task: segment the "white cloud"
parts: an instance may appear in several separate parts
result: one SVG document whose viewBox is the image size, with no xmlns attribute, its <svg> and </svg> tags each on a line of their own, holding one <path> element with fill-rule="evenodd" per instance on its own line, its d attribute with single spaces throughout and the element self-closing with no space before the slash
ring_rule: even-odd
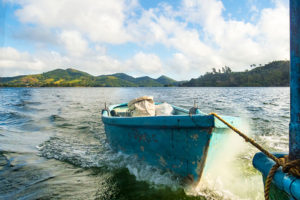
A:
<svg viewBox="0 0 300 200">
<path fill-rule="evenodd" d="M 45 28 L 39 27 L 24 27 L 21 32 L 18 28 L 17 31 L 13 32 L 13 35 L 14 39 L 19 40 L 28 41 L 32 44 L 39 47 L 44 48 L 49 45 L 57 45 L 59 44 L 58 39 L 55 33 L 51 32 L 51 30 L 44 27 Z"/>
<path fill-rule="evenodd" d="M 106 73 L 114 73 L 115 71 L 119 71 L 121 64 L 119 61 L 113 59 L 108 56 L 102 55 L 89 54 L 86 58 L 83 59 L 76 56 L 64 56 L 57 52 L 53 51 L 45 51 L 32 55 L 27 52 L 21 52 L 16 49 L 9 47 L 0 48 L 0 68 L 1 76 L 11 76 L 25 74 L 40 73 L 58 68 L 67 68 L 71 67 L 91 73 L 95 75 L 98 75 Z"/>
<path fill-rule="evenodd" d="M 78 57 L 77 54 L 65 56 L 55 51 L 46 51 L 40 52 L 36 55 L 32 55 L 27 52 L 21 52 L 16 49 L 9 47 L 0 48 L 0 70 L 1 74 L 0 77 L 7 76 L 11 76 L 25 74 L 40 73 L 58 68 L 73 68 L 87 72 L 94 75 L 109 74 L 120 72 L 125 72 L 137 76 L 142 76 L 146 74 L 156 75 L 160 75 L 162 71 L 162 64 L 159 57 L 153 54 L 147 54 L 140 52 L 128 59 L 122 62 L 107 55 L 96 54 L 91 51 L 84 57 Z"/>
<path fill-rule="evenodd" d="M 180 53 L 175 53 L 172 58 L 168 62 L 166 71 L 172 72 L 172 78 L 179 80 L 185 79 L 187 77 L 185 76 L 189 76 L 192 74 L 187 74 L 191 72 L 190 66 L 192 65 L 189 58 L 187 58 L 184 54 Z"/>
<path fill-rule="evenodd" d="M 215 0 L 209 0 L 211 1 L 203 0 L 183 0 L 182 3 L 182 7 L 179 12 L 181 12 L 179 14 L 183 16 L 186 20 L 193 23 L 197 23 L 203 25 L 207 29 L 215 29 L 216 24 L 213 23 L 217 21 L 220 22 L 223 20 L 221 15 L 224 8 L 224 7 L 221 1 Z"/>
<path fill-rule="evenodd" d="M 157 75 L 161 74 L 162 70 L 163 70 L 162 65 L 162 64 L 159 57 L 153 54 L 146 54 L 142 52 L 140 52 L 133 56 L 133 58 L 126 61 L 127 70 L 131 71 L 132 74 L 139 75 L 151 74 L 152 75 Z"/>
<path fill-rule="evenodd" d="M 183 0 L 177 9 L 166 3 L 160 3 L 158 7 L 146 10 L 140 7 L 136 0 L 112 0 L 108 1 L 88 0 L 41 1 L 37 0 L 22 0 L 14 2 L 22 6 L 15 12 L 21 22 L 35 25 L 37 29 L 46 30 L 44 34 L 38 34 L 37 40 L 46 40 L 55 45 L 59 44 L 65 51 L 60 52 L 44 49 L 39 49 L 33 54 L 16 51 L 19 57 L 14 55 L 8 63 L 7 58 L 1 58 L 0 67 L 6 69 L 10 66 L 16 66 L 16 69 L 27 69 L 32 71 L 50 69 L 61 67 L 74 67 L 95 74 L 106 74 L 118 72 L 130 72 L 137 75 L 156 75 L 160 73 L 172 74 L 181 73 L 176 76 L 184 79 L 196 77 L 208 71 L 213 67 L 219 68 L 225 65 L 229 66 L 235 70 L 243 70 L 252 63 L 263 64 L 273 60 L 285 59 L 289 57 L 289 28 L 288 7 L 285 0 L 276 0 L 273 8 L 259 10 L 252 4 L 251 12 L 256 20 L 248 22 L 230 19 L 226 20 L 223 16 L 226 9 L 220 0 Z M 110 48 L 116 48 L 121 44 L 129 43 L 138 45 L 134 56 L 123 61 L 110 55 L 105 45 L 115 45 Z M 172 50 L 171 59 L 157 55 L 155 48 L 152 53 L 143 53 L 145 48 L 149 51 L 156 43 Z M 7 75 L 17 74 L 10 73 L 6 70 Z M 14 64 L 7 64 L 15 60 Z M 49 37 L 53 32 L 53 38 Z"/>
<path fill-rule="evenodd" d="M 14 75 L 27 74 L 29 70 L 32 73 L 39 71 L 42 71 L 46 66 L 45 64 L 38 59 L 30 55 L 29 53 L 25 52 L 20 52 L 17 50 L 13 48 L 9 47 L 3 47 L 5 48 L 0 48 L 0 67 L 1 73 L 0 77 L 3 76 L 10 76 Z"/>
<path fill-rule="evenodd" d="M 87 41 L 83 39 L 80 33 L 76 31 L 64 31 L 60 34 L 60 38 L 62 43 L 66 50 L 69 55 L 77 57 L 82 56 L 84 56 L 85 52 L 86 54 L 88 50 L 88 45 Z"/>
<path fill-rule="evenodd" d="M 213 66 L 218 68 L 227 64 L 235 70 L 243 70 L 252 63 L 265 63 L 270 61 L 288 58 L 289 48 L 288 6 L 280 1 L 277 1 L 274 8 L 265 9 L 261 11 L 259 19 L 257 23 L 253 23 L 229 19 L 225 20 L 222 15 L 224 11 L 224 7 L 221 1 L 215 0 L 208 1 L 204 0 L 183 0 L 181 10 L 177 12 L 177 16 L 181 16 L 187 23 L 198 24 L 202 30 L 184 28 L 179 37 L 169 39 L 174 40 L 173 45 L 176 49 L 183 53 L 186 57 L 190 59 L 190 66 L 193 62 L 198 65 L 198 72 L 204 73 L 203 70 L 208 70 Z"/>
<path fill-rule="evenodd" d="M 169 48 L 173 48 L 180 53 L 175 55 L 183 55 L 188 61 L 186 64 L 181 66 L 172 64 L 172 66 L 178 66 L 179 71 L 183 69 L 192 70 L 194 74 L 202 74 L 214 67 L 221 67 L 225 65 L 233 65 L 233 68 L 237 69 L 242 66 L 255 62 L 254 58 L 260 54 L 261 48 L 257 43 L 256 38 L 259 34 L 258 29 L 256 25 L 239 21 L 230 20 L 226 22 L 222 15 L 224 8 L 221 1 L 189 0 L 184 0 L 179 10 L 175 10 L 165 5 L 159 8 L 147 10 L 144 11 L 142 17 L 130 26 L 131 33 L 138 42 L 144 44 L 151 45 L 156 43 L 163 44 Z M 201 27 L 201 30 L 192 26 L 191 25 L 195 24 Z M 173 59 L 178 59 L 178 56 Z"/>
<path fill-rule="evenodd" d="M 23 6 L 15 12 L 16 14 L 23 23 L 32 23 L 51 28 L 60 28 L 64 29 L 77 30 L 86 35 L 94 42 L 105 42 L 119 44 L 130 40 L 130 37 L 124 29 L 124 25 L 126 16 L 130 11 L 131 7 L 135 6 L 134 1 L 112 0 L 108 1 L 88 0 L 83 1 L 81 0 L 63 0 L 65 1 L 57 0 L 46 1 L 34 0 L 23 0 L 19 3 Z"/>
<path fill-rule="evenodd" d="M 260 31 L 261 36 L 259 42 L 261 44 L 264 55 L 262 59 L 266 60 L 281 59 L 289 59 L 289 10 L 287 5 L 277 0 L 275 9 L 264 9 L 262 12 L 261 17 L 257 26 Z"/>
</svg>

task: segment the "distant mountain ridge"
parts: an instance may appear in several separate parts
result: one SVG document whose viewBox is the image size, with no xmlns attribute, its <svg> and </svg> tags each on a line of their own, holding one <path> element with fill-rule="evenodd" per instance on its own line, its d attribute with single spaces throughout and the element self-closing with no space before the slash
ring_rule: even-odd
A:
<svg viewBox="0 0 300 200">
<path fill-rule="evenodd" d="M 289 75 L 290 71 L 289 67 L 290 61 L 274 61 L 262 66 L 261 66 L 242 72 L 231 72 L 231 69 L 228 67 L 223 67 L 221 73 L 221 70 L 217 71 L 214 67 L 213 72 L 207 73 L 197 78 L 183 83 L 179 86 L 188 87 L 268 87 L 289 86 Z"/>
<path fill-rule="evenodd" d="M 0 77 L 0 87 L 75 87 L 79 86 L 84 87 L 161 87 L 168 86 L 191 87 L 256 87 L 285 86 L 289 86 L 289 61 L 274 61 L 262 66 L 261 66 L 242 72 L 232 72 L 230 68 L 225 66 L 221 69 L 217 70 L 214 67 L 212 72 L 208 72 L 198 78 L 187 81 L 177 81 L 168 77 L 163 75 L 155 79 L 148 76 L 138 77 L 136 78 L 124 73 L 118 73 L 107 75 L 94 76 L 87 73 L 72 68 L 64 69 L 57 69 L 40 74 L 30 75 L 26 75 L 11 77 Z"/>
<path fill-rule="evenodd" d="M 131 76 L 124 73 L 117 73 L 109 75 L 105 75 L 95 76 L 89 74 L 72 68 L 66 69 L 57 69 L 47 72 L 41 74 L 29 75 L 25 75 L 13 77 L 0 77 L 0 86 L 5 87 L 74 87 L 78 86 L 95 87 L 161 87 L 172 84 L 175 84 L 177 81 L 170 78 L 166 76 L 162 76 L 156 79 L 147 76 L 135 78 Z"/>
</svg>

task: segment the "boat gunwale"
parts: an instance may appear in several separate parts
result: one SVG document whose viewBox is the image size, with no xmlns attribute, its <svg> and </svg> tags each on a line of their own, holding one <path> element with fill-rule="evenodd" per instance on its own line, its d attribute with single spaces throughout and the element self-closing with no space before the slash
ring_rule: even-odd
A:
<svg viewBox="0 0 300 200">
<path fill-rule="evenodd" d="M 117 107 L 127 106 L 127 103 L 118 104 L 109 106 L 108 111 L 102 113 L 102 120 L 104 124 L 119 126 L 137 126 L 141 127 L 162 128 L 172 128 L 170 127 L 177 128 L 209 128 L 214 127 L 214 116 L 210 115 L 201 114 L 189 115 L 188 110 L 172 105 L 173 108 L 183 112 L 187 113 L 186 115 L 182 115 L 160 116 L 152 116 L 130 117 L 113 117 L 108 115 L 109 110 L 111 110 Z"/>
</svg>

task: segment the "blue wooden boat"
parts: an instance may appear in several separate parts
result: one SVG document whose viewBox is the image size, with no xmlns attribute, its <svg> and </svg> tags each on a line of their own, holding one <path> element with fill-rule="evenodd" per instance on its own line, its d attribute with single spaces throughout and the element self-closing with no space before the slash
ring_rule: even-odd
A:
<svg viewBox="0 0 300 200">
<path fill-rule="evenodd" d="M 215 124 L 219 124 L 220 128 L 223 128 L 220 122 L 215 122 L 214 116 L 204 114 L 197 108 L 194 115 L 190 115 L 188 110 L 174 106 L 174 115 L 168 116 L 127 117 L 126 115 L 115 117 L 109 115 L 112 110 L 118 113 L 125 113 L 128 108 L 127 103 L 110 106 L 107 110 L 102 110 L 102 120 L 104 124 L 108 141 L 113 150 L 136 155 L 139 159 L 143 160 L 149 164 L 167 170 L 174 172 L 184 179 L 184 181 L 191 183 L 198 183 L 201 177 L 205 164 L 212 137 L 212 132 Z M 232 121 L 232 118 L 227 117 L 227 119 Z"/>
<path fill-rule="evenodd" d="M 282 157 L 288 154 L 289 160 L 296 160 L 300 159 L 300 26 L 299 28 L 300 20 L 300 0 L 290 0 L 290 92 L 290 102 L 291 108 L 290 106 L 291 113 L 289 135 L 289 153 L 273 153 L 277 157 Z M 272 200 L 300 200 L 300 178 L 283 172 L 280 167 L 276 172 L 272 181 L 269 198 Z M 253 159 L 253 164 L 255 168 L 259 170 L 262 174 L 264 183 L 265 183 L 266 178 L 275 162 L 262 153 L 257 153 Z"/>
</svg>

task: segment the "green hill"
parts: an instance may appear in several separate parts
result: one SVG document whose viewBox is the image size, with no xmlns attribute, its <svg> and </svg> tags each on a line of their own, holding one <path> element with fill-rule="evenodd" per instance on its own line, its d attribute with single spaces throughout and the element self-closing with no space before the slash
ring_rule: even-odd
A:
<svg viewBox="0 0 300 200">
<path fill-rule="evenodd" d="M 85 77 L 91 77 L 93 76 L 89 74 L 81 71 L 70 68 L 69 68 L 65 70 L 61 69 L 58 69 L 44 73 L 42 75 L 47 78 L 52 78 L 57 79 L 64 78 L 66 80 L 79 79 Z"/>
<path fill-rule="evenodd" d="M 180 86 L 195 87 L 259 87 L 264 86 L 262 87 L 277 86 L 289 86 L 289 61 L 274 61 L 263 66 L 258 67 L 249 71 L 247 70 L 243 72 L 231 72 L 231 68 L 227 67 L 222 68 L 222 72 L 215 69 L 213 69 L 213 72 L 208 73 L 195 79 L 191 79 L 190 81 L 180 84 Z"/>
<path fill-rule="evenodd" d="M 128 81 L 134 83 L 136 83 L 136 78 L 135 78 L 124 73 L 117 73 L 110 75 L 113 76 L 123 80 Z"/>
<path fill-rule="evenodd" d="M 136 78 L 136 82 L 139 86 L 144 87 L 148 87 L 146 86 L 150 85 L 157 87 L 161 87 L 164 86 L 164 85 L 151 78 L 147 76 L 143 76 L 145 77 L 140 77 Z"/>
<path fill-rule="evenodd" d="M 163 75 L 159 77 L 160 78 L 154 79 L 159 83 L 160 83 L 164 85 L 173 85 L 178 81 L 175 81 L 175 80 Z"/>
<path fill-rule="evenodd" d="M 90 86 L 103 87 L 135 87 L 139 85 L 136 85 L 136 84 L 126 80 L 121 79 L 117 77 L 110 75 L 102 75 L 104 76 L 100 76 L 96 78 L 95 79 L 94 84 Z"/>
<path fill-rule="evenodd" d="M 177 81 L 168 77 L 163 75 L 156 79 L 152 79 L 152 78 L 147 76 L 135 78 L 126 74 L 122 73 L 115 73 L 117 74 L 113 74 L 110 76 L 114 76 L 127 81 L 134 83 L 138 86 L 150 86 L 148 85 L 155 86 L 161 86 L 172 85 L 177 82 Z"/>
<path fill-rule="evenodd" d="M 77 70 L 69 68 L 69 69 L 64 70 L 62 69 L 58 69 L 44 73 L 40 74 L 21 76 L 5 78 L 0 78 L 0 86 L 25 87 L 28 86 L 34 87 L 61 86 L 76 86 L 87 85 L 89 86 L 94 81 L 94 77 L 91 75 L 87 73 Z"/>
<path fill-rule="evenodd" d="M 160 76 L 157 80 L 147 76 L 135 78 L 124 73 L 117 73 L 109 75 L 94 76 L 84 72 L 70 68 L 65 70 L 63 69 L 58 69 L 40 74 L 9 77 L 0 77 L 0 87 L 75 87 L 79 86 L 88 87 L 154 87 L 173 86 L 196 87 L 248 87 L 250 86 L 255 87 L 266 86 L 264 87 L 273 86 L 289 86 L 289 61 L 274 61 L 263 66 L 261 66 L 242 72 L 232 72 L 230 68 L 225 66 L 220 71 L 213 68 L 213 72 L 209 72 L 195 79 L 191 79 L 190 81 L 177 81 L 165 76 Z"/>
<path fill-rule="evenodd" d="M 63 69 L 57 69 L 47 72 L 40 74 L 19 76 L 13 77 L 0 77 L 0 86 L 5 87 L 74 87 L 78 86 L 93 87 L 161 87 L 165 85 L 147 76 L 135 78 L 126 74 L 122 73 L 118 73 L 110 75 L 93 76 L 89 74 L 75 69 L 70 68 L 65 70 Z"/>
</svg>

